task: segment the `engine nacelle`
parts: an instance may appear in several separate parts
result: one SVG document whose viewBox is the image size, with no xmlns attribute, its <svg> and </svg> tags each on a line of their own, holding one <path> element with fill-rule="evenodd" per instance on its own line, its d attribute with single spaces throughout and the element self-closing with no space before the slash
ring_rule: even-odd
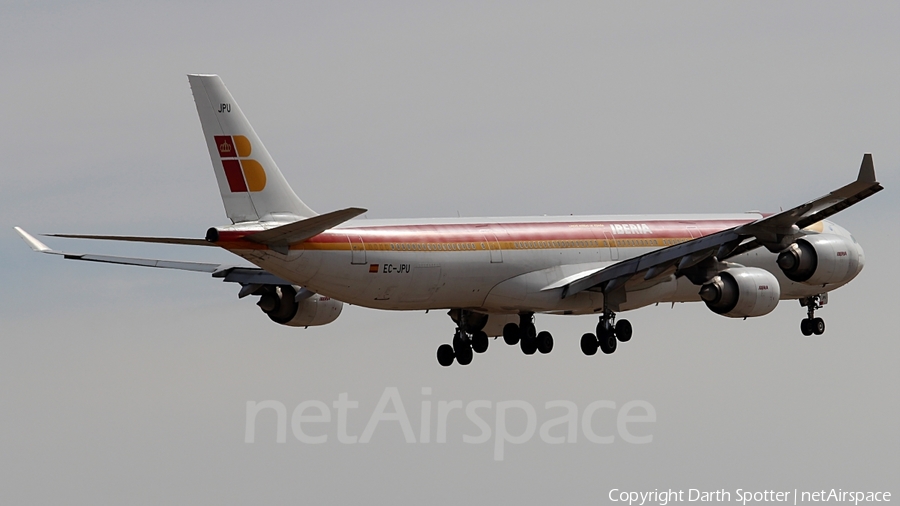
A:
<svg viewBox="0 0 900 506">
<path fill-rule="evenodd" d="M 297 327 L 316 326 L 331 323 L 339 316 L 342 310 L 342 302 L 319 294 L 314 294 L 297 302 L 295 298 L 298 290 L 290 286 L 270 286 L 266 287 L 257 304 L 269 317 L 272 321 L 284 325 Z"/>
<path fill-rule="evenodd" d="M 780 295 L 780 285 L 773 274 L 763 269 L 750 267 L 737 267 L 726 269 L 720 272 L 709 282 L 701 287 L 700 296 L 710 310 L 724 316 L 736 318 L 750 317 L 766 315 L 775 309 L 779 301 Z"/>
<path fill-rule="evenodd" d="M 778 255 L 777 260 L 778 265 L 790 280 L 811 285 L 820 285 L 849 282 L 859 271 L 860 261 L 857 247 L 847 238 L 841 236 L 829 234 L 816 234 L 803 237 L 792 244 Z"/>
</svg>

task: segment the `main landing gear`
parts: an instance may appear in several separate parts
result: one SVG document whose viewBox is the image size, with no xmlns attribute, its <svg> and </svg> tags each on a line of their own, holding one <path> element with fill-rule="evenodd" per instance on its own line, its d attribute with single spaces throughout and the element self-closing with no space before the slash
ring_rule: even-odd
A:
<svg viewBox="0 0 900 506">
<path fill-rule="evenodd" d="M 453 363 L 454 359 L 461 365 L 466 365 L 470 364 L 475 353 L 483 353 L 487 350 L 489 341 L 488 336 L 482 331 L 476 331 L 471 334 L 465 332 L 458 328 L 456 331 L 451 344 L 444 344 L 439 347 L 437 351 L 437 358 L 439 363 L 443 366 L 449 366 Z"/>
<path fill-rule="evenodd" d="M 537 350 L 542 354 L 548 354 L 552 349 L 554 344 L 552 335 L 547 331 L 537 332 L 533 320 L 533 314 L 520 314 L 520 324 L 510 323 L 506 324 L 503 329 L 503 333 L 504 341 L 511 346 L 518 344 L 525 355 L 533 355 Z"/>
<path fill-rule="evenodd" d="M 631 323 L 627 320 L 623 319 L 616 322 L 615 315 L 612 311 L 605 309 L 599 320 L 596 330 L 596 334 L 588 333 L 584 334 L 581 339 L 581 348 L 583 353 L 588 356 L 595 355 L 598 348 L 605 354 L 610 354 L 616 351 L 618 342 L 626 342 L 631 339 L 633 331 Z"/>
<path fill-rule="evenodd" d="M 804 336 L 809 336 L 813 334 L 818 335 L 822 335 L 825 330 L 825 325 L 824 320 L 820 317 L 815 317 L 815 311 L 822 308 L 827 302 L 827 293 L 799 299 L 800 305 L 807 307 L 807 318 L 802 319 L 800 324 L 801 331 Z"/>
<path fill-rule="evenodd" d="M 487 320 L 485 315 L 476 316 L 466 311 L 460 311 L 454 319 L 458 325 L 451 344 L 442 344 L 437 351 L 437 359 L 441 366 L 448 367 L 456 360 L 461 366 L 470 364 L 475 353 L 483 353 L 487 350 L 489 343 L 488 335 L 481 329 Z M 474 325 L 475 330 L 469 325 Z"/>
<path fill-rule="evenodd" d="M 447 367 L 455 361 L 462 365 L 470 364 L 475 353 L 483 353 L 487 350 L 489 342 L 488 336 L 482 329 L 487 320 L 485 315 L 466 311 L 454 312 L 450 313 L 458 325 L 451 344 L 442 344 L 437 351 L 437 358 L 440 365 Z M 518 344 L 526 355 L 532 355 L 538 352 L 546 354 L 552 351 L 554 342 L 551 334 L 546 331 L 537 332 L 533 322 L 533 313 L 520 315 L 520 324 L 510 323 L 503 328 L 504 339 L 509 346 Z"/>
</svg>

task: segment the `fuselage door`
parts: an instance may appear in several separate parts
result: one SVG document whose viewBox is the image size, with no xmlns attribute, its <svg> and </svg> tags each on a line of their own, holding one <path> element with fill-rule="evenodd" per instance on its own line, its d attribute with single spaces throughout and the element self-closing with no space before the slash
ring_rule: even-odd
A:
<svg viewBox="0 0 900 506">
<path fill-rule="evenodd" d="M 610 259 L 613 261 L 618 261 L 619 259 L 618 243 L 615 237 L 611 231 L 608 232 L 604 230 L 603 233 L 604 239 L 607 243 L 610 255 Z"/>
<path fill-rule="evenodd" d="M 367 264 L 365 245 L 361 236 L 354 234 L 347 235 L 350 244 L 351 254 L 351 264 Z"/>
<path fill-rule="evenodd" d="M 490 250 L 491 263 L 503 263 L 501 247 L 496 235 L 492 230 L 482 230 L 484 241 L 482 244 L 483 247 Z"/>
</svg>

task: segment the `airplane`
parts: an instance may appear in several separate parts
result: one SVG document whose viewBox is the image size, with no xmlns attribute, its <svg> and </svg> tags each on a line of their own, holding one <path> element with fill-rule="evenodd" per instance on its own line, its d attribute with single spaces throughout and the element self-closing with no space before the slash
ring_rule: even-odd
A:
<svg viewBox="0 0 900 506">
<path fill-rule="evenodd" d="M 220 247 L 250 262 L 254 267 L 55 251 L 19 227 L 14 228 L 34 251 L 76 260 L 203 272 L 241 286 L 237 297 L 258 296 L 257 306 L 275 323 L 298 328 L 331 324 L 341 313 L 344 303 L 384 310 L 447 310 L 456 327 L 451 342 L 439 346 L 436 359 L 443 366 L 471 364 L 474 354 L 486 352 L 490 337 L 501 337 L 528 355 L 549 353 L 555 344 L 551 333 L 536 330 L 535 314 L 598 315 L 598 324 L 580 338 L 584 355 L 610 354 L 633 336 L 632 324 L 616 314 L 657 303 L 702 302 L 714 313 L 731 318 L 759 317 L 772 312 L 781 300 L 797 300 L 807 311 L 800 324 L 802 335 L 824 334 L 825 322 L 814 314 L 827 303 L 828 293 L 852 281 L 864 267 L 864 251 L 853 235 L 827 218 L 884 189 L 876 180 L 871 154 L 865 154 L 856 180 L 805 204 L 774 214 L 657 215 L 353 220 L 368 210 L 354 207 L 317 214 L 295 194 L 218 74 L 191 74 L 188 78 L 229 224 L 208 229 L 204 238 L 45 234 L 56 237 Z"/>
</svg>

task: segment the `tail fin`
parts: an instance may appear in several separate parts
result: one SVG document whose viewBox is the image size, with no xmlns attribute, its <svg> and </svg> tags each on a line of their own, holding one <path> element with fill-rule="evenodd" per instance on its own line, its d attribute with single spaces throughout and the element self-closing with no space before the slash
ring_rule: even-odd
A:
<svg viewBox="0 0 900 506">
<path fill-rule="evenodd" d="M 218 75 L 188 75 L 195 102 L 227 215 L 233 222 L 279 220 L 294 220 L 317 215 L 302 202 L 290 187 L 246 118 Z"/>
</svg>

